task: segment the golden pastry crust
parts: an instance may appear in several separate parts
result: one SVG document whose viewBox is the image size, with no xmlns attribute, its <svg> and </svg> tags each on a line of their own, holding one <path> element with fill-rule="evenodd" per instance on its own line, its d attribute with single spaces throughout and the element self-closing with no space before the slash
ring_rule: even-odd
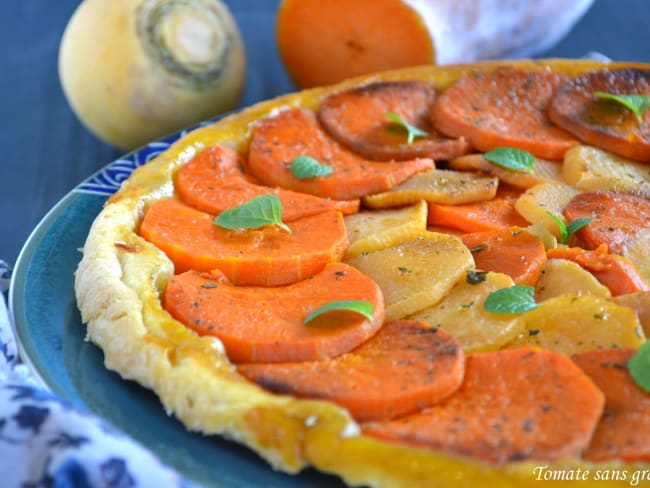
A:
<svg viewBox="0 0 650 488">
<path fill-rule="evenodd" d="M 361 435 L 359 426 L 346 411 L 329 402 L 306 400 L 271 394 L 240 376 L 228 359 L 219 340 L 211 337 L 200 337 L 170 316 L 162 307 L 159 297 L 168 277 L 173 273 L 173 265 L 163 253 L 138 235 L 138 227 L 147 206 L 152 200 L 174 195 L 173 174 L 203 148 L 217 144 L 228 145 L 246 154 L 253 122 L 287 106 L 317 108 L 324 96 L 359 84 L 382 80 L 424 80 L 440 91 L 463 74 L 508 65 L 526 69 L 550 69 L 573 75 L 605 66 L 592 61 L 559 60 L 494 62 L 401 70 L 355 79 L 330 87 L 313 89 L 263 102 L 211 125 L 195 130 L 179 140 L 153 161 L 135 171 L 106 205 L 93 224 L 83 250 L 83 257 L 76 273 L 75 288 L 79 309 L 88 328 L 88 339 L 103 349 L 106 367 L 154 391 L 167 411 L 179 418 L 188 429 L 206 434 L 218 434 L 246 445 L 267 460 L 274 468 L 294 473 L 309 465 L 341 477 L 350 485 L 367 485 L 375 487 L 464 486 L 537 486 L 534 467 L 546 464 L 549 469 L 572 468 L 638 470 L 648 466 L 613 463 L 588 463 L 576 460 L 552 463 L 531 461 L 514 463 L 499 467 L 423 449 L 389 443 Z M 600 486 L 592 476 L 591 481 L 575 481 L 580 486 Z M 611 64 L 611 68 L 620 68 L 624 64 Z"/>
</svg>

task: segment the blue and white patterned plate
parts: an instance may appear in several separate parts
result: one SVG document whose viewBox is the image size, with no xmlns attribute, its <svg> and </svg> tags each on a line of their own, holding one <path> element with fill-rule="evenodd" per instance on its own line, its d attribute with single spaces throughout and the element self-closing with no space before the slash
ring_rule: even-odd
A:
<svg viewBox="0 0 650 488">
<path fill-rule="evenodd" d="M 106 200 L 135 169 L 161 153 L 187 131 L 183 131 L 159 141 L 154 142 L 112 163 L 76 187 L 49 212 L 35 229 L 22 250 L 14 270 L 9 299 L 21 348 L 21 355 L 45 386 L 77 407 L 93 412 L 152 450 L 162 461 L 202 486 L 252 488 L 343 487 L 338 479 L 308 470 L 294 477 L 275 471 L 248 449 L 216 437 L 208 437 L 189 432 L 174 418 L 166 415 L 155 394 L 104 369 L 102 351 L 85 340 L 85 327 L 81 322 L 73 290 L 73 275 L 81 257 L 80 252 L 93 221 L 101 210 Z"/>
</svg>

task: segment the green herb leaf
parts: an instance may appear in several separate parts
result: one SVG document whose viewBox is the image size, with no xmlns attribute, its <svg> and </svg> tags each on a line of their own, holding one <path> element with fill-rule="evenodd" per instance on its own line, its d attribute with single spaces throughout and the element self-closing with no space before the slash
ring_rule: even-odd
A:
<svg viewBox="0 0 650 488">
<path fill-rule="evenodd" d="M 568 235 L 567 228 L 564 222 L 556 215 L 550 211 L 546 211 L 547 215 L 548 215 L 553 219 L 557 226 L 559 230 L 560 236 L 560 240 L 562 244 L 566 244 L 568 241 Z"/>
<path fill-rule="evenodd" d="M 637 385 L 646 392 L 650 393 L 650 341 L 646 341 L 636 352 L 630 359 L 627 364 L 628 369 L 631 376 Z"/>
<path fill-rule="evenodd" d="M 411 144 L 416 137 L 426 137 L 429 135 L 427 132 L 420 129 L 410 124 L 403 119 L 397 115 L 391 112 L 387 112 L 386 117 L 403 128 L 407 131 L 407 144 Z"/>
<path fill-rule="evenodd" d="M 489 271 L 482 271 L 469 269 L 466 274 L 466 280 L 468 284 L 478 284 L 486 281 L 486 276 Z"/>
<path fill-rule="evenodd" d="M 323 176 L 326 176 L 332 173 L 333 169 L 329 166 L 319 163 L 315 158 L 305 155 L 301 155 L 292 160 L 290 168 L 294 176 L 299 179 L 306 179 Z"/>
<path fill-rule="evenodd" d="M 549 215 L 554 221 L 558 227 L 560 234 L 560 240 L 562 244 L 567 244 L 569 239 L 573 233 L 589 224 L 595 219 L 587 217 L 579 218 L 571 222 L 567 225 L 556 215 L 550 211 L 546 211 L 547 215 Z"/>
<path fill-rule="evenodd" d="M 490 162 L 499 166 L 516 171 L 532 173 L 536 159 L 532 154 L 527 151 L 508 147 L 500 147 L 484 153 L 483 157 Z"/>
<path fill-rule="evenodd" d="M 520 314 L 534 309 L 538 307 L 534 299 L 534 287 L 526 285 L 517 285 L 507 288 L 503 288 L 491 293 L 486 299 L 484 303 L 484 308 L 490 312 L 506 314 Z"/>
<path fill-rule="evenodd" d="M 371 302 L 359 300 L 343 300 L 341 301 L 335 301 L 324 305 L 312 311 L 304 320 L 304 324 L 307 324 L 317 317 L 327 312 L 336 310 L 351 311 L 362 315 L 369 320 L 373 320 L 373 305 Z"/>
<path fill-rule="evenodd" d="M 588 217 L 582 217 L 570 222 L 566 227 L 567 235 L 568 235 L 567 240 L 578 230 L 582 228 L 591 223 L 595 219 Z M 566 244 L 566 242 L 563 243 Z"/>
<path fill-rule="evenodd" d="M 253 198 L 246 203 L 226 210 L 219 214 L 213 222 L 214 224 L 227 229 L 246 229 L 257 228 L 269 225 L 277 225 L 291 234 L 291 229 L 281 220 L 282 210 L 282 206 L 280 200 L 277 195 L 269 194 L 265 194 Z"/>
<path fill-rule="evenodd" d="M 597 99 L 601 99 L 614 101 L 626 107 L 634 113 L 640 124 L 642 121 L 642 116 L 644 112 L 650 105 L 650 96 L 634 94 L 626 95 L 620 95 L 597 91 L 593 93 Z"/>
</svg>

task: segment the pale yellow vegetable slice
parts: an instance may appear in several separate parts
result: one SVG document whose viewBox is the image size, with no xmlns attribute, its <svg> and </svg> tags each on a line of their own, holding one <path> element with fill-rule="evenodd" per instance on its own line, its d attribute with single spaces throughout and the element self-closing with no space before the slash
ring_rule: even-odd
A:
<svg viewBox="0 0 650 488">
<path fill-rule="evenodd" d="M 427 230 L 431 232 L 437 232 L 452 235 L 459 236 L 463 236 L 464 232 L 457 229 L 455 229 L 439 226 L 427 226 Z"/>
<path fill-rule="evenodd" d="M 515 203 L 515 209 L 527 220 L 532 224 L 538 224 L 542 226 L 555 236 L 559 237 L 559 230 L 556 223 L 546 212 L 551 212 L 564 221 L 563 210 L 571 199 L 581 191 L 559 181 L 554 183 L 546 183 L 535 186 L 527 190 L 519 197 Z"/>
<path fill-rule="evenodd" d="M 548 230 L 543 226 L 539 224 L 532 224 L 524 229 L 524 230 L 530 234 L 538 238 L 544 245 L 546 251 L 558 247 L 558 242 L 556 236 L 554 235 Z"/>
<path fill-rule="evenodd" d="M 635 162 L 591 146 L 581 145 L 572 148 L 565 153 L 563 168 L 563 177 L 566 182 L 582 190 L 608 190 L 650 196 L 650 165 L 643 163 Z"/>
<path fill-rule="evenodd" d="M 486 280 L 472 285 L 467 279 L 460 279 L 451 289 L 447 296 L 437 304 L 415 314 L 411 318 L 424 322 L 434 327 L 440 327 L 449 332 L 457 339 L 466 352 L 471 352 L 496 350 L 516 337 L 523 327 L 523 323 L 517 316 L 491 313 L 482 308 L 486 297 L 491 293 L 501 288 L 512 287 L 514 283 L 510 276 L 500 273 L 490 272 L 483 276 Z"/>
<path fill-rule="evenodd" d="M 625 248 L 623 253 L 626 258 L 629 259 L 642 276 L 650 283 L 650 232 L 646 231 L 636 236 L 633 243 L 630 244 Z"/>
<path fill-rule="evenodd" d="M 413 238 L 425 231 L 427 226 L 427 207 L 426 202 L 422 201 L 414 205 L 405 208 L 375 211 L 364 211 L 346 216 L 344 221 L 349 242 L 347 257 L 351 258 L 365 252 L 370 252 L 386 248 L 399 243 Z"/>
<path fill-rule="evenodd" d="M 498 177 L 500 181 L 525 189 L 544 183 L 556 181 L 562 181 L 562 165 L 556 162 L 549 161 L 542 159 L 536 159 L 532 173 L 519 171 L 515 171 L 504 168 L 494 164 L 484 158 L 482 154 L 472 154 L 459 157 L 449 162 L 449 168 L 461 171 L 480 171 L 487 174 Z"/>
<path fill-rule="evenodd" d="M 637 348 L 646 340 L 639 321 L 634 311 L 597 296 L 587 295 L 564 294 L 550 299 L 540 304 L 537 308 L 522 315 L 523 329 L 519 336 L 507 345 L 508 347 L 537 346 L 568 355 L 578 354 L 592 349 L 617 347 L 626 348 Z"/>
<path fill-rule="evenodd" d="M 380 287 L 385 298 L 386 320 L 400 319 L 433 305 L 442 299 L 459 279 L 464 278 L 466 270 L 474 265 L 471 253 L 458 237 L 440 233 L 424 232 L 416 238 L 388 248 L 359 255 L 345 261 L 374 280 Z"/>
<path fill-rule="evenodd" d="M 460 204 L 488 200 L 494 197 L 497 191 L 498 181 L 497 177 L 486 177 L 475 174 L 448 170 L 433 169 L 419 173 L 405 182 L 392 188 L 390 191 L 364 197 L 363 202 L 367 207 L 374 208 L 392 207 L 411 204 L 421 200 L 441 204 Z"/>
<path fill-rule="evenodd" d="M 577 295 L 588 294 L 604 298 L 611 298 L 611 293 L 607 287 L 603 285 L 589 272 L 574 262 L 562 259 L 549 259 L 539 278 L 535 286 L 535 295 L 536 301 L 541 302 L 565 294 L 573 294 Z"/>
<path fill-rule="evenodd" d="M 628 307 L 635 312 L 640 322 L 646 336 L 646 337 L 650 336 L 650 291 L 642 291 L 639 292 L 622 295 L 612 298 L 612 301 L 622 306 Z"/>
</svg>

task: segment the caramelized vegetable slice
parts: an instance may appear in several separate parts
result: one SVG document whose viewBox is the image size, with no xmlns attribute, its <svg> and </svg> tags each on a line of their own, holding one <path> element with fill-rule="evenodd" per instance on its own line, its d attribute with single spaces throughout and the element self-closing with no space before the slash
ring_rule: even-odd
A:
<svg viewBox="0 0 650 488">
<path fill-rule="evenodd" d="M 469 204 L 457 205 L 446 205 L 429 203 L 427 221 L 429 225 L 456 229 L 466 232 L 478 232 L 516 226 L 527 226 L 528 222 L 517 212 L 514 205 L 522 190 L 499 184 L 496 196 L 489 200 Z"/>
<path fill-rule="evenodd" d="M 520 336 L 508 345 L 512 347 L 537 346 L 567 355 L 578 354 L 592 349 L 616 347 L 627 348 L 637 348 L 646 340 L 637 317 L 631 309 L 592 295 L 583 295 L 565 294 L 542 302 L 537 308 L 522 315 L 521 318 L 524 322 L 524 329 Z"/>
<path fill-rule="evenodd" d="M 399 81 L 395 82 L 378 82 L 354 88 L 328 96 L 323 102 L 318 113 L 319 119 L 327 131 L 339 142 L 353 151 L 373 160 L 405 160 L 420 157 L 447 160 L 468 152 L 469 146 L 465 138 L 451 139 L 440 136 L 430 124 L 430 110 L 436 95 L 433 87 L 419 81 Z M 425 131 L 427 135 L 408 142 L 405 129 L 399 127 L 387 117 L 387 113 L 393 113 L 406 122 Z"/>
<path fill-rule="evenodd" d="M 435 305 L 415 314 L 410 318 L 424 322 L 433 327 L 439 327 L 449 332 L 456 338 L 467 353 L 481 351 L 496 350 L 516 337 L 523 327 L 523 323 L 514 315 L 493 314 L 485 310 L 483 306 L 486 297 L 491 293 L 499 289 L 513 286 L 514 283 L 510 277 L 504 274 L 491 272 L 483 273 L 469 270 L 465 279 L 460 279 L 443 299 Z"/>
<path fill-rule="evenodd" d="M 382 290 L 385 299 L 387 320 L 397 320 L 436 304 L 466 272 L 473 264 L 471 254 L 457 237 L 433 232 L 425 232 L 415 238 L 388 248 L 359 255 L 345 261 L 376 281 Z"/>
<path fill-rule="evenodd" d="M 548 251 L 547 255 L 549 259 L 557 258 L 574 261 L 594 275 L 598 281 L 608 288 L 613 296 L 617 296 L 642 291 L 649 291 L 650 287 L 644 278 L 639 273 L 631 262 L 625 258 L 609 254 L 607 245 L 603 244 L 593 251 L 575 247 L 571 248 L 559 248 Z"/>
<path fill-rule="evenodd" d="M 437 403 L 455 392 L 461 385 L 464 372 L 464 354 L 456 340 L 447 332 L 413 321 L 396 321 L 387 323 L 370 339 L 347 354 L 325 361 L 261 364 L 242 364 L 237 368 L 240 373 L 264 387 L 276 393 L 285 393 L 301 397 L 331 400 L 344 407 L 359 421 L 385 420 L 417 411 Z"/>
<path fill-rule="evenodd" d="M 204 271 L 220 268 L 234 284 L 245 285 L 274 286 L 290 284 L 310 277 L 322 270 L 327 263 L 341 259 L 347 247 L 347 239 L 342 216 L 338 211 L 331 210 L 290 222 L 291 234 L 275 226 L 268 226 L 258 229 L 226 229 L 213 224 L 214 216 L 198 211 L 172 198 L 153 201 L 146 213 L 140 228 L 140 234 L 164 252 L 174 264 L 177 273 L 192 269 Z"/>
<path fill-rule="evenodd" d="M 628 349 L 603 349 L 591 351 L 575 356 L 574 360 L 605 394 L 605 411 L 594 433 L 593 439 L 584 454 L 585 459 L 594 461 L 617 460 L 650 462 L 650 395 L 641 390 L 631 378 L 626 365 L 636 351 Z"/>
<path fill-rule="evenodd" d="M 535 286 L 535 295 L 536 301 L 541 302 L 560 295 L 569 294 L 581 295 L 584 294 L 589 294 L 604 298 L 611 298 L 611 293 L 608 288 L 599 282 L 594 275 L 575 262 L 564 259 L 549 258 Z"/>
<path fill-rule="evenodd" d="M 259 121 L 254 128 L 249 151 L 248 165 L 253 175 L 266 185 L 279 187 L 304 193 L 341 200 L 352 199 L 374 193 L 386 191 L 419 172 L 434 167 L 434 162 L 430 159 L 416 159 L 399 162 L 379 162 L 369 161 L 347 150 L 328 136 L 319 124 L 314 113 L 306 109 L 296 108 L 288 108 L 272 117 Z M 309 156 L 332 168 L 332 173 L 326 176 L 303 179 L 297 178 L 291 171 L 291 163 L 297 156 Z"/>
<path fill-rule="evenodd" d="M 498 177 L 501 182 L 504 182 L 516 187 L 526 189 L 539 184 L 562 180 L 562 166 L 556 162 L 546 160 L 537 158 L 534 164 L 532 173 L 520 171 L 515 171 L 498 166 L 485 159 L 482 154 L 471 154 L 459 157 L 449 162 L 449 168 L 454 170 L 463 171 L 479 171 L 494 176 Z"/>
<path fill-rule="evenodd" d="M 578 194 L 568 203 L 564 210 L 564 214 L 569 221 L 584 217 L 594 219 L 591 223 L 581 229 L 576 233 L 588 248 L 594 249 L 604 242 L 614 254 L 625 255 L 626 248 L 635 241 L 640 234 L 650 231 L 650 201 L 637 196 L 605 191 L 592 191 Z"/>
<path fill-rule="evenodd" d="M 433 203 L 448 204 L 460 204 L 488 200 L 495 196 L 498 184 L 498 179 L 494 177 L 485 177 L 474 174 L 446 170 L 432 169 L 416 175 L 386 192 L 370 195 L 363 198 L 364 205 L 371 208 L 379 208 L 392 207 L 410 204 L 423 200 Z"/>
<path fill-rule="evenodd" d="M 642 291 L 644 292 L 639 292 L 622 295 L 614 298 L 613 301 L 618 304 L 632 309 L 638 317 L 646 337 L 650 337 L 650 291 Z"/>
<path fill-rule="evenodd" d="M 586 73 L 568 81 L 559 88 L 549 107 L 549 116 L 553 122 L 588 144 L 594 145 L 606 150 L 637 161 L 650 162 L 650 113 L 646 110 L 640 122 L 632 111 L 622 105 L 611 100 L 603 100 L 596 97 L 595 92 L 601 92 L 624 95 L 650 95 L 650 71 L 633 69 L 612 70 L 607 69 Z"/>
<path fill-rule="evenodd" d="M 344 220 L 348 237 L 350 243 L 347 252 L 347 257 L 351 258 L 365 252 L 370 252 L 386 248 L 414 238 L 426 231 L 427 217 L 427 204 L 422 201 L 412 206 L 396 209 L 373 211 L 363 211 L 353 215 L 347 216 Z"/>
<path fill-rule="evenodd" d="M 563 176 L 565 181 L 579 189 L 588 191 L 595 190 L 608 190 L 634 194 L 639 196 L 650 197 L 650 165 L 633 161 L 591 146 L 579 145 L 569 150 L 565 155 L 563 167 Z"/>
<path fill-rule="evenodd" d="M 625 256 L 634 266 L 639 273 L 645 278 L 646 282 L 650 283 L 650 229 L 648 230 L 644 230 L 637 234 L 633 241 L 626 244 L 624 251 Z"/>
<path fill-rule="evenodd" d="M 436 128 L 444 134 L 456 137 L 465 136 L 472 146 L 482 151 L 487 151 L 500 147 L 514 147 L 528 151 L 537 157 L 552 160 L 561 160 L 566 150 L 578 142 L 567 132 L 550 124 L 546 111 L 555 91 L 566 78 L 565 75 L 548 71 L 526 71 L 509 68 L 503 68 L 490 73 L 480 73 L 463 77 L 442 93 L 436 100 L 433 113 Z"/>
<path fill-rule="evenodd" d="M 556 216 L 566 224 L 566 220 L 563 215 L 563 210 L 572 198 L 580 192 L 573 187 L 559 182 L 541 184 L 530 188 L 523 193 L 518 199 L 515 204 L 515 209 L 530 223 L 540 225 L 556 237 L 560 237 L 560 230 L 556 222 L 549 214 L 549 212 Z"/>
<path fill-rule="evenodd" d="M 216 215 L 227 209 L 243 204 L 257 196 L 265 194 L 276 194 L 280 200 L 283 210 L 283 221 L 288 222 L 328 210 L 338 210 L 345 214 L 350 214 L 359 210 L 359 200 L 347 200 L 339 201 L 319 198 L 311 195 L 257 185 L 241 169 L 243 162 L 239 154 L 232 149 L 224 146 L 215 146 L 204 150 L 192 160 L 180 168 L 175 178 L 175 188 L 182 200 L 189 205 L 201 211 Z"/>
<path fill-rule="evenodd" d="M 320 360 L 334 357 L 351 350 L 371 337 L 381 327 L 384 317 L 383 298 L 378 286 L 370 279 L 344 263 L 333 263 L 312 278 L 284 287 L 248 287 L 232 285 L 221 271 L 206 273 L 191 271 L 171 277 L 163 294 L 163 306 L 177 319 L 201 335 L 214 335 L 224 343 L 228 357 L 235 362 L 272 362 Z M 373 304 L 372 321 L 359 314 L 347 311 L 328 312 L 315 319 L 308 325 L 303 324 L 309 313 L 321 306 L 336 300 L 364 300 Z"/>
<path fill-rule="evenodd" d="M 427 447 L 462 456 L 469 456 L 497 464 L 528 459 L 551 460 L 579 456 L 587 447 L 603 409 L 603 395 L 588 377 L 567 357 L 545 350 L 530 348 L 496 351 L 467 356 L 465 378 L 458 392 L 439 404 L 419 413 L 402 417 L 391 421 L 367 423 L 363 428 L 365 433 L 379 438 Z"/>
<path fill-rule="evenodd" d="M 511 227 L 488 231 L 478 232 L 462 235 L 462 240 L 472 253 L 477 269 L 499 272 L 511 276 L 516 284 L 534 285 L 547 260 L 544 244 L 541 240 L 519 227 Z"/>
</svg>

